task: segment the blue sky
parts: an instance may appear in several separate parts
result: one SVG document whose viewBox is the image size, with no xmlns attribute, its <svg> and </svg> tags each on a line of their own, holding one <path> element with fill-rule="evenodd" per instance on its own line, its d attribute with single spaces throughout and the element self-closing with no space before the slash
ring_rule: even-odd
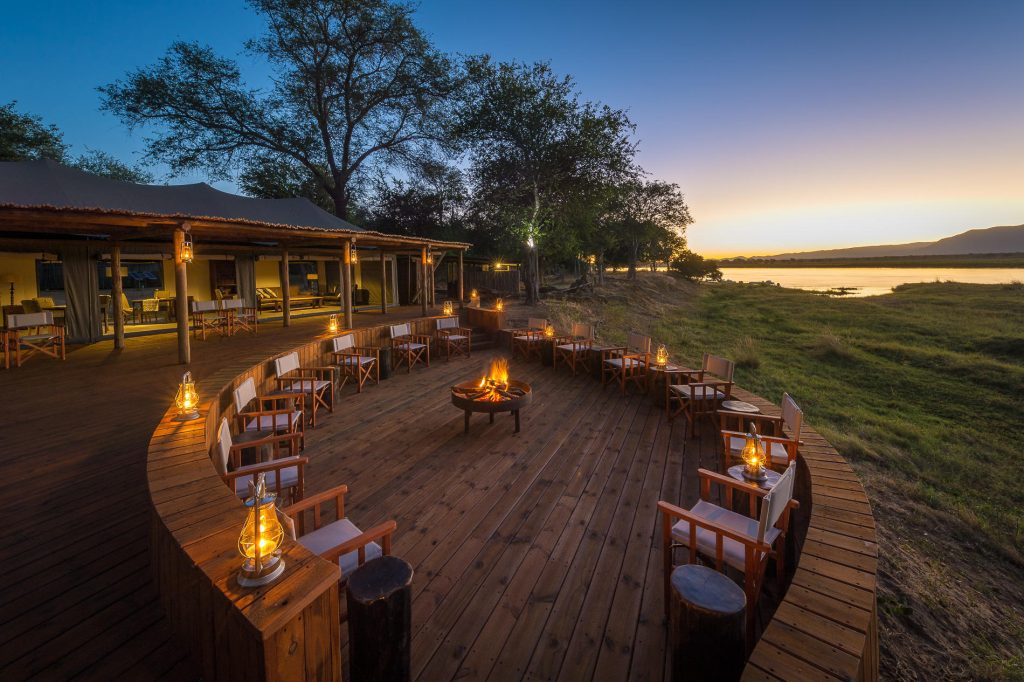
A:
<svg viewBox="0 0 1024 682">
<path fill-rule="evenodd" d="M 933 239 L 971 227 L 1024 222 L 1024 39 L 1024 2 L 602 2 L 426 0 L 418 10 L 418 22 L 442 50 L 467 53 L 489 52 L 500 59 L 549 60 L 558 72 L 574 74 L 585 97 L 627 109 L 638 126 L 641 164 L 656 177 L 680 183 L 697 221 L 687 233 L 694 249 L 716 255 Z M 239 60 L 252 82 L 259 83 L 267 73 L 242 52 L 242 42 L 260 32 L 261 20 L 241 2 L 3 2 L 0 26 L 0 101 L 18 100 L 20 110 L 36 113 L 61 127 L 76 152 L 92 146 L 131 160 L 142 148 L 144 133 L 129 135 L 117 120 L 100 112 L 96 87 L 158 59 L 174 39 L 197 40 Z"/>
</svg>

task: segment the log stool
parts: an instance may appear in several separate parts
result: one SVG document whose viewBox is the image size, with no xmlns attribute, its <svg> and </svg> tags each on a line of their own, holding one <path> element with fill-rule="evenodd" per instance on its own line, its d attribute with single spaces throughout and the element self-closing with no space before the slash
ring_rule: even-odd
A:
<svg viewBox="0 0 1024 682">
<path fill-rule="evenodd" d="M 408 681 L 410 677 L 411 623 L 411 584 L 413 569 L 408 562 L 393 556 L 384 556 L 364 563 L 348 577 L 347 600 L 349 625 L 350 679 L 370 682 L 381 681 Z"/>
<path fill-rule="evenodd" d="M 742 589 L 724 574 L 696 563 L 676 567 L 671 574 L 671 623 L 670 644 L 672 652 L 671 680 L 739 680 L 746 661 L 746 598 Z"/>
</svg>

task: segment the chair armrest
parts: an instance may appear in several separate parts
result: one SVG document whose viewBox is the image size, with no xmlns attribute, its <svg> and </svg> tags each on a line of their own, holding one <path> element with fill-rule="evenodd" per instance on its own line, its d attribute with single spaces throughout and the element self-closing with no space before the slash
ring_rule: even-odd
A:
<svg viewBox="0 0 1024 682">
<path fill-rule="evenodd" d="M 658 508 L 667 519 L 677 519 L 688 522 L 696 526 L 710 531 L 721 537 L 727 537 L 748 546 L 759 547 L 756 539 L 734 532 L 730 529 L 694 515 L 687 510 L 663 501 L 658 501 Z M 763 548 L 771 549 L 764 544 Z"/>
<path fill-rule="evenodd" d="M 618 357 L 624 355 L 628 351 L 627 347 L 624 346 L 620 347 L 609 347 L 605 348 L 601 351 L 602 355 L 602 359 L 605 359 L 614 356 Z"/>
<path fill-rule="evenodd" d="M 356 346 L 352 348 L 360 354 L 369 355 L 379 355 L 381 349 L 378 347 L 360 346 Z"/>
<path fill-rule="evenodd" d="M 332 499 L 344 498 L 348 491 L 348 486 L 343 484 L 323 492 L 307 497 L 288 506 L 281 510 L 286 514 L 291 516 L 295 513 L 299 513 L 312 508 Z M 344 517 L 343 511 L 339 513 L 339 519 Z"/>
<path fill-rule="evenodd" d="M 432 339 L 432 337 L 428 335 L 424 334 L 413 334 L 409 336 L 414 341 L 428 345 Z"/>
<path fill-rule="evenodd" d="M 719 473 L 705 469 L 699 467 L 698 474 L 703 485 L 706 480 L 709 483 L 714 483 L 760 497 L 767 495 L 769 491 L 764 490 L 759 487 L 752 486 L 748 483 L 740 481 Z"/>
<path fill-rule="evenodd" d="M 239 467 L 234 470 L 223 475 L 224 480 L 233 480 L 245 476 L 261 473 L 276 472 L 291 466 L 298 466 L 301 468 L 308 464 L 308 457 L 302 456 L 290 456 L 271 461 Z"/>
<path fill-rule="evenodd" d="M 394 520 L 389 520 L 370 529 L 353 538 L 346 541 L 321 553 L 321 557 L 330 561 L 336 561 L 341 556 L 357 550 L 359 551 L 359 564 L 365 563 L 365 546 L 379 539 L 382 540 L 382 550 L 384 554 L 390 554 L 391 548 L 391 537 L 398 527 Z"/>
<path fill-rule="evenodd" d="M 765 421 L 774 423 L 778 423 L 782 421 L 782 416 L 773 416 L 756 413 L 751 413 L 720 409 L 716 411 L 718 415 L 725 417 L 734 417 L 750 421 Z"/>
<path fill-rule="evenodd" d="M 269 393 L 261 396 L 257 396 L 257 400 L 262 404 L 265 402 L 273 402 L 287 400 L 296 403 L 302 400 L 302 396 L 292 393 Z"/>
</svg>

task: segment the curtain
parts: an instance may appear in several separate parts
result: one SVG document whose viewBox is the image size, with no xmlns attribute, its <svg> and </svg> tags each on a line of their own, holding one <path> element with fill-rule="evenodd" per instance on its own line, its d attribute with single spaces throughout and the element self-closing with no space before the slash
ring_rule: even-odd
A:
<svg viewBox="0 0 1024 682">
<path fill-rule="evenodd" d="M 239 297 L 244 300 L 247 307 L 257 307 L 256 283 L 255 270 L 255 258 L 251 255 L 235 255 L 236 275 L 236 280 Z"/>
<path fill-rule="evenodd" d="M 92 343 L 100 340 L 102 323 L 100 311 L 99 294 L 98 269 L 95 252 L 86 244 L 75 244 L 62 247 L 63 272 L 67 307 L 65 314 L 67 340 L 73 343 Z"/>
</svg>

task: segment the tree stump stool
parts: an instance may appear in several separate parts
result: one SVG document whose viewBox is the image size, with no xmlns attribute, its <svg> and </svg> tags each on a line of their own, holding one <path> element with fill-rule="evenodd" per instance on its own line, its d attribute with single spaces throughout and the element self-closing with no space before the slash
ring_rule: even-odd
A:
<svg viewBox="0 0 1024 682">
<path fill-rule="evenodd" d="M 411 583 L 414 571 L 408 562 L 393 556 L 384 556 L 367 562 L 355 570 L 348 578 L 347 601 L 350 636 L 349 641 L 350 679 L 370 682 L 389 681 L 401 682 L 410 680 L 411 620 Z"/>
<path fill-rule="evenodd" d="M 745 666 L 746 658 L 746 598 L 742 589 L 724 574 L 707 567 L 695 564 L 678 566 L 671 574 L 671 622 L 670 643 L 672 659 L 671 680 L 739 680 Z"/>
</svg>

